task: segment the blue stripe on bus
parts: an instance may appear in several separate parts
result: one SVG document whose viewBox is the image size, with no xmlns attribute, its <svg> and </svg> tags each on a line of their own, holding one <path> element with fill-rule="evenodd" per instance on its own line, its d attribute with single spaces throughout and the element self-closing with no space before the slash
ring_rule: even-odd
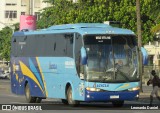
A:
<svg viewBox="0 0 160 113">
<path fill-rule="evenodd" d="M 30 58 L 29 60 L 30 68 L 35 75 L 43 89 L 44 91 L 44 86 L 41 78 L 40 75 L 35 66 L 31 60 Z"/>
</svg>

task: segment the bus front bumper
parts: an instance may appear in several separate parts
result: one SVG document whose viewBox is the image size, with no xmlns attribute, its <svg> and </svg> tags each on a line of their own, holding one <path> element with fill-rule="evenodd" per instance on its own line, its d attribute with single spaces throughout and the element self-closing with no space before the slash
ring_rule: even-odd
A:
<svg viewBox="0 0 160 113">
<path fill-rule="evenodd" d="M 118 100 L 134 100 L 138 99 L 139 95 L 139 91 L 138 90 L 136 91 L 111 91 L 97 92 L 85 90 L 85 101 L 92 102 L 96 101 L 103 102 Z"/>
</svg>

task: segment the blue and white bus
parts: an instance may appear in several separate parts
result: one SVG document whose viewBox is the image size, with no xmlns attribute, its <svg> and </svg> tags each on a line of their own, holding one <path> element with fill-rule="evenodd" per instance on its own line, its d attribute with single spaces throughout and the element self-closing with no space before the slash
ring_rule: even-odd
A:
<svg viewBox="0 0 160 113">
<path fill-rule="evenodd" d="M 63 103 L 75 106 L 82 102 L 112 102 L 114 106 L 122 106 L 125 100 L 132 100 L 136 99 L 139 95 L 140 84 L 139 65 L 139 54 L 136 39 L 136 35 L 130 30 L 113 27 L 109 25 L 100 23 L 80 23 L 76 24 L 56 25 L 45 29 L 34 31 L 27 30 L 19 31 L 14 33 L 12 38 L 11 53 L 11 89 L 13 93 L 20 95 L 25 95 L 27 102 L 32 103 L 36 103 L 41 102 L 42 99 L 51 98 L 56 98 L 61 99 Z"/>
</svg>

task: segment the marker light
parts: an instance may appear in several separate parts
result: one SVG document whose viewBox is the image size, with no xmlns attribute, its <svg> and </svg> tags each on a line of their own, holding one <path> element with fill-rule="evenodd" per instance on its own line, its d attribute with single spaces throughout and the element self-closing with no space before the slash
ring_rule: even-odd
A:
<svg viewBox="0 0 160 113">
<path fill-rule="evenodd" d="M 90 95 L 87 95 L 87 98 L 90 98 Z"/>
</svg>

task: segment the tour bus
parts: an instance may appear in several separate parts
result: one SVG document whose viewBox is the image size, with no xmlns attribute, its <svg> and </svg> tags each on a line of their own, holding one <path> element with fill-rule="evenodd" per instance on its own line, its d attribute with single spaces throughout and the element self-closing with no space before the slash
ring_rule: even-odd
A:
<svg viewBox="0 0 160 113">
<path fill-rule="evenodd" d="M 20 31 L 15 32 L 13 35 L 11 45 L 11 89 L 14 94 L 21 95 L 25 95 L 27 103 L 39 103 L 43 99 L 50 98 L 54 98 L 61 99 L 63 104 L 68 104 L 74 106 L 78 105 L 81 102 L 112 102 L 113 106 L 123 106 L 125 100 L 132 100 L 137 99 L 139 95 L 140 85 L 139 62 L 139 56 L 140 52 L 137 46 L 137 38 L 135 34 L 130 30 L 119 28 L 113 27 L 109 25 L 101 23 L 79 23 L 75 24 L 71 24 L 57 25 L 44 29 L 32 31 L 27 29 Z M 144 54 L 143 60 L 146 59 Z"/>
</svg>

